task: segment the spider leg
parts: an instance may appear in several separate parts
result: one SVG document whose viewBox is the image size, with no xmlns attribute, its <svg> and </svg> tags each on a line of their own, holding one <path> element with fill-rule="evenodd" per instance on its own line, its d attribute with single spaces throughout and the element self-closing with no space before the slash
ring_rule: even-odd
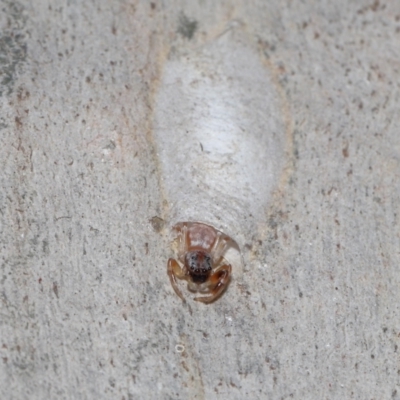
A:
<svg viewBox="0 0 400 400">
<path fill-rule="evenodd" d="M 188 226 L 184 223 L 181 227 L 179 223 L 176 227 L 178 227 L 179 225 L 178 232 L 178 259 L 182 262 L 183 262 L 185 253 L 187 248 L 187 239 L 188 241 L 187 234 Z"/>
<path fill-rule="evenodd" d="M 218 232 L 217 237 L 217 238 L 214 243 L 211 250 L 212 257 L 215 262 L 219 262 L 219 261 L 222 257 L 225 251 L 230 244 L 231 239 L 221 232 Z"/>
<path fill-rule="evenodd" d="M 208 287 L 210 290 L 211 296 L 197 297 L 193 300 L 198 301 L 205 303 L 210 303 L 217 299 L 223 292 L 227 287 L 229 283 L 231 274 L 231 270 L 232 268 L 230 264 L 223 264 L 222 266 L 218 267 L 210 277 L 208 281 Z"/>
<path fill-rule="evenodd" d="M 182 268 L 180 266 L 178 262 L 174 259 L 170 258 L 168 261 L 168 267 L 167 269 L 168 275 L 170 279 L 171 284 L 177 295 L 185 302 L 185 300 L 177 284 L 176 278 L 181 279 L 185 279 L 186 275 L 186 271 Z"/>
</svg>

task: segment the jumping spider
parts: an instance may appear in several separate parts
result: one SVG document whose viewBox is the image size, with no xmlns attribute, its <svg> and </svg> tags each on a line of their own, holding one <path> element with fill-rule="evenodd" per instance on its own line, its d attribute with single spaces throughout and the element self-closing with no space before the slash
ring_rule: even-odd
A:
<svg viewBox="0 0 400 400">
<path fill-rule="evenodd" d="M 193 299 L 205 303 L 210 303 L 217 299 L 223 292 L 226 288 L 230 280 L 232 266 L 223 259 L 223 255 L 228 246 L 235 243 L 230 237 L 210 226 L 202 223 L 194 222 L 185 222 L 176 224 L 173 229 L 178 233 L 177 237 L 178 247 L 178 260 L 183 266 L 180 265 L 177 260 L 170 258 L 168 261 L 168 273 L 172 286 L 179 297 L 185 301 L 185 300 L 178 286 L 176 278 L 187 280 L 189 291 L 205 294 L 209 294 L 209 296 L 197 297 Z"/>
</svg>

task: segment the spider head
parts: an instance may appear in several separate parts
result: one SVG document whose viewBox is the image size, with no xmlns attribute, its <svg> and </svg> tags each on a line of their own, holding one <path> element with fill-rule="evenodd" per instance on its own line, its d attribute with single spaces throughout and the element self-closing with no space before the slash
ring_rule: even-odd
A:
<svg viewBox="0 0 400 400">
<path fill-rule="evenodd" d="M 211 256 L 207 253 L 203 251 L 191 251 L 186 254 L 185 260 L 185 264 L 188 270 L 193 282 L 198 284 L 203 283 L 207 280 L 211 273 L 212 269 L 212 261 Z"/>
</svg>

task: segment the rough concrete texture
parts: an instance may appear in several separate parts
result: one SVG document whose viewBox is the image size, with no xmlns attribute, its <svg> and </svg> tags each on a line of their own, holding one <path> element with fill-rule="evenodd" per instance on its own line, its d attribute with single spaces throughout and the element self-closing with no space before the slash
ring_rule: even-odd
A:
<svg viewBox="0 0 400 400">
<path fill-rule="evenodd" d="M 3 0 L 0 4 L 1 179 L 0 206 L 1 269 L 0 350 L 0 399 L 383 399 L 400 399 L 400 321 L 399 224 L 400 208 L 400 74 L 400 3 L 373 1 L 201 1 L 142 2 L 97 0 L 80 2 L 26 1 Z M 163 193 L 152 127 L 154 98 L 165 60 L 171 49 L 218 34 L 230 20 L 240 21 L 271 67 L 288 105 L 281 110 L 290 128 L 291 149 L 275 195 L 261 223 L 262 228 L 247 239 L 245 274 L 234 279 L 222 299 L 210 305 L 188 302 L 185 306 L 169 286 L 165 263 L 172 252 L 167 231 L 168 202 Z"/>
</svg>

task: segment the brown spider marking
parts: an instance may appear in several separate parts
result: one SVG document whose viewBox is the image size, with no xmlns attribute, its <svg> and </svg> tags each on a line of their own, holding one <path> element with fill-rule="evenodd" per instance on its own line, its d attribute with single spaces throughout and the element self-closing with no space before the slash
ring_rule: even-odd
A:
<svg viewBox="0 0 400 400">
<path fill-rule="evenodd" d="M 178 260 L 171 258 L 168 261 L 168 273 L 172 286 L 179 297 L 184 301 L 185 300 L 177 284 L 177 278 L 188 281 L 188 289 L 193 292 L 199 292 L 202 294 L 210 294 L 207 296 L 193 298 L 198 301 L 205 303 L 210 303 L 217 299 L 224 291 L 227 287 L 230 281 L 232 266 L 223 259 L 223 254 L 229 246 L 237 244 L 230 237 L 210 226 L 202 223 L 194 222 L 182 222 L 174 226 L 173 230 L 177 232 L 178 252 Z"/>
</svg>

